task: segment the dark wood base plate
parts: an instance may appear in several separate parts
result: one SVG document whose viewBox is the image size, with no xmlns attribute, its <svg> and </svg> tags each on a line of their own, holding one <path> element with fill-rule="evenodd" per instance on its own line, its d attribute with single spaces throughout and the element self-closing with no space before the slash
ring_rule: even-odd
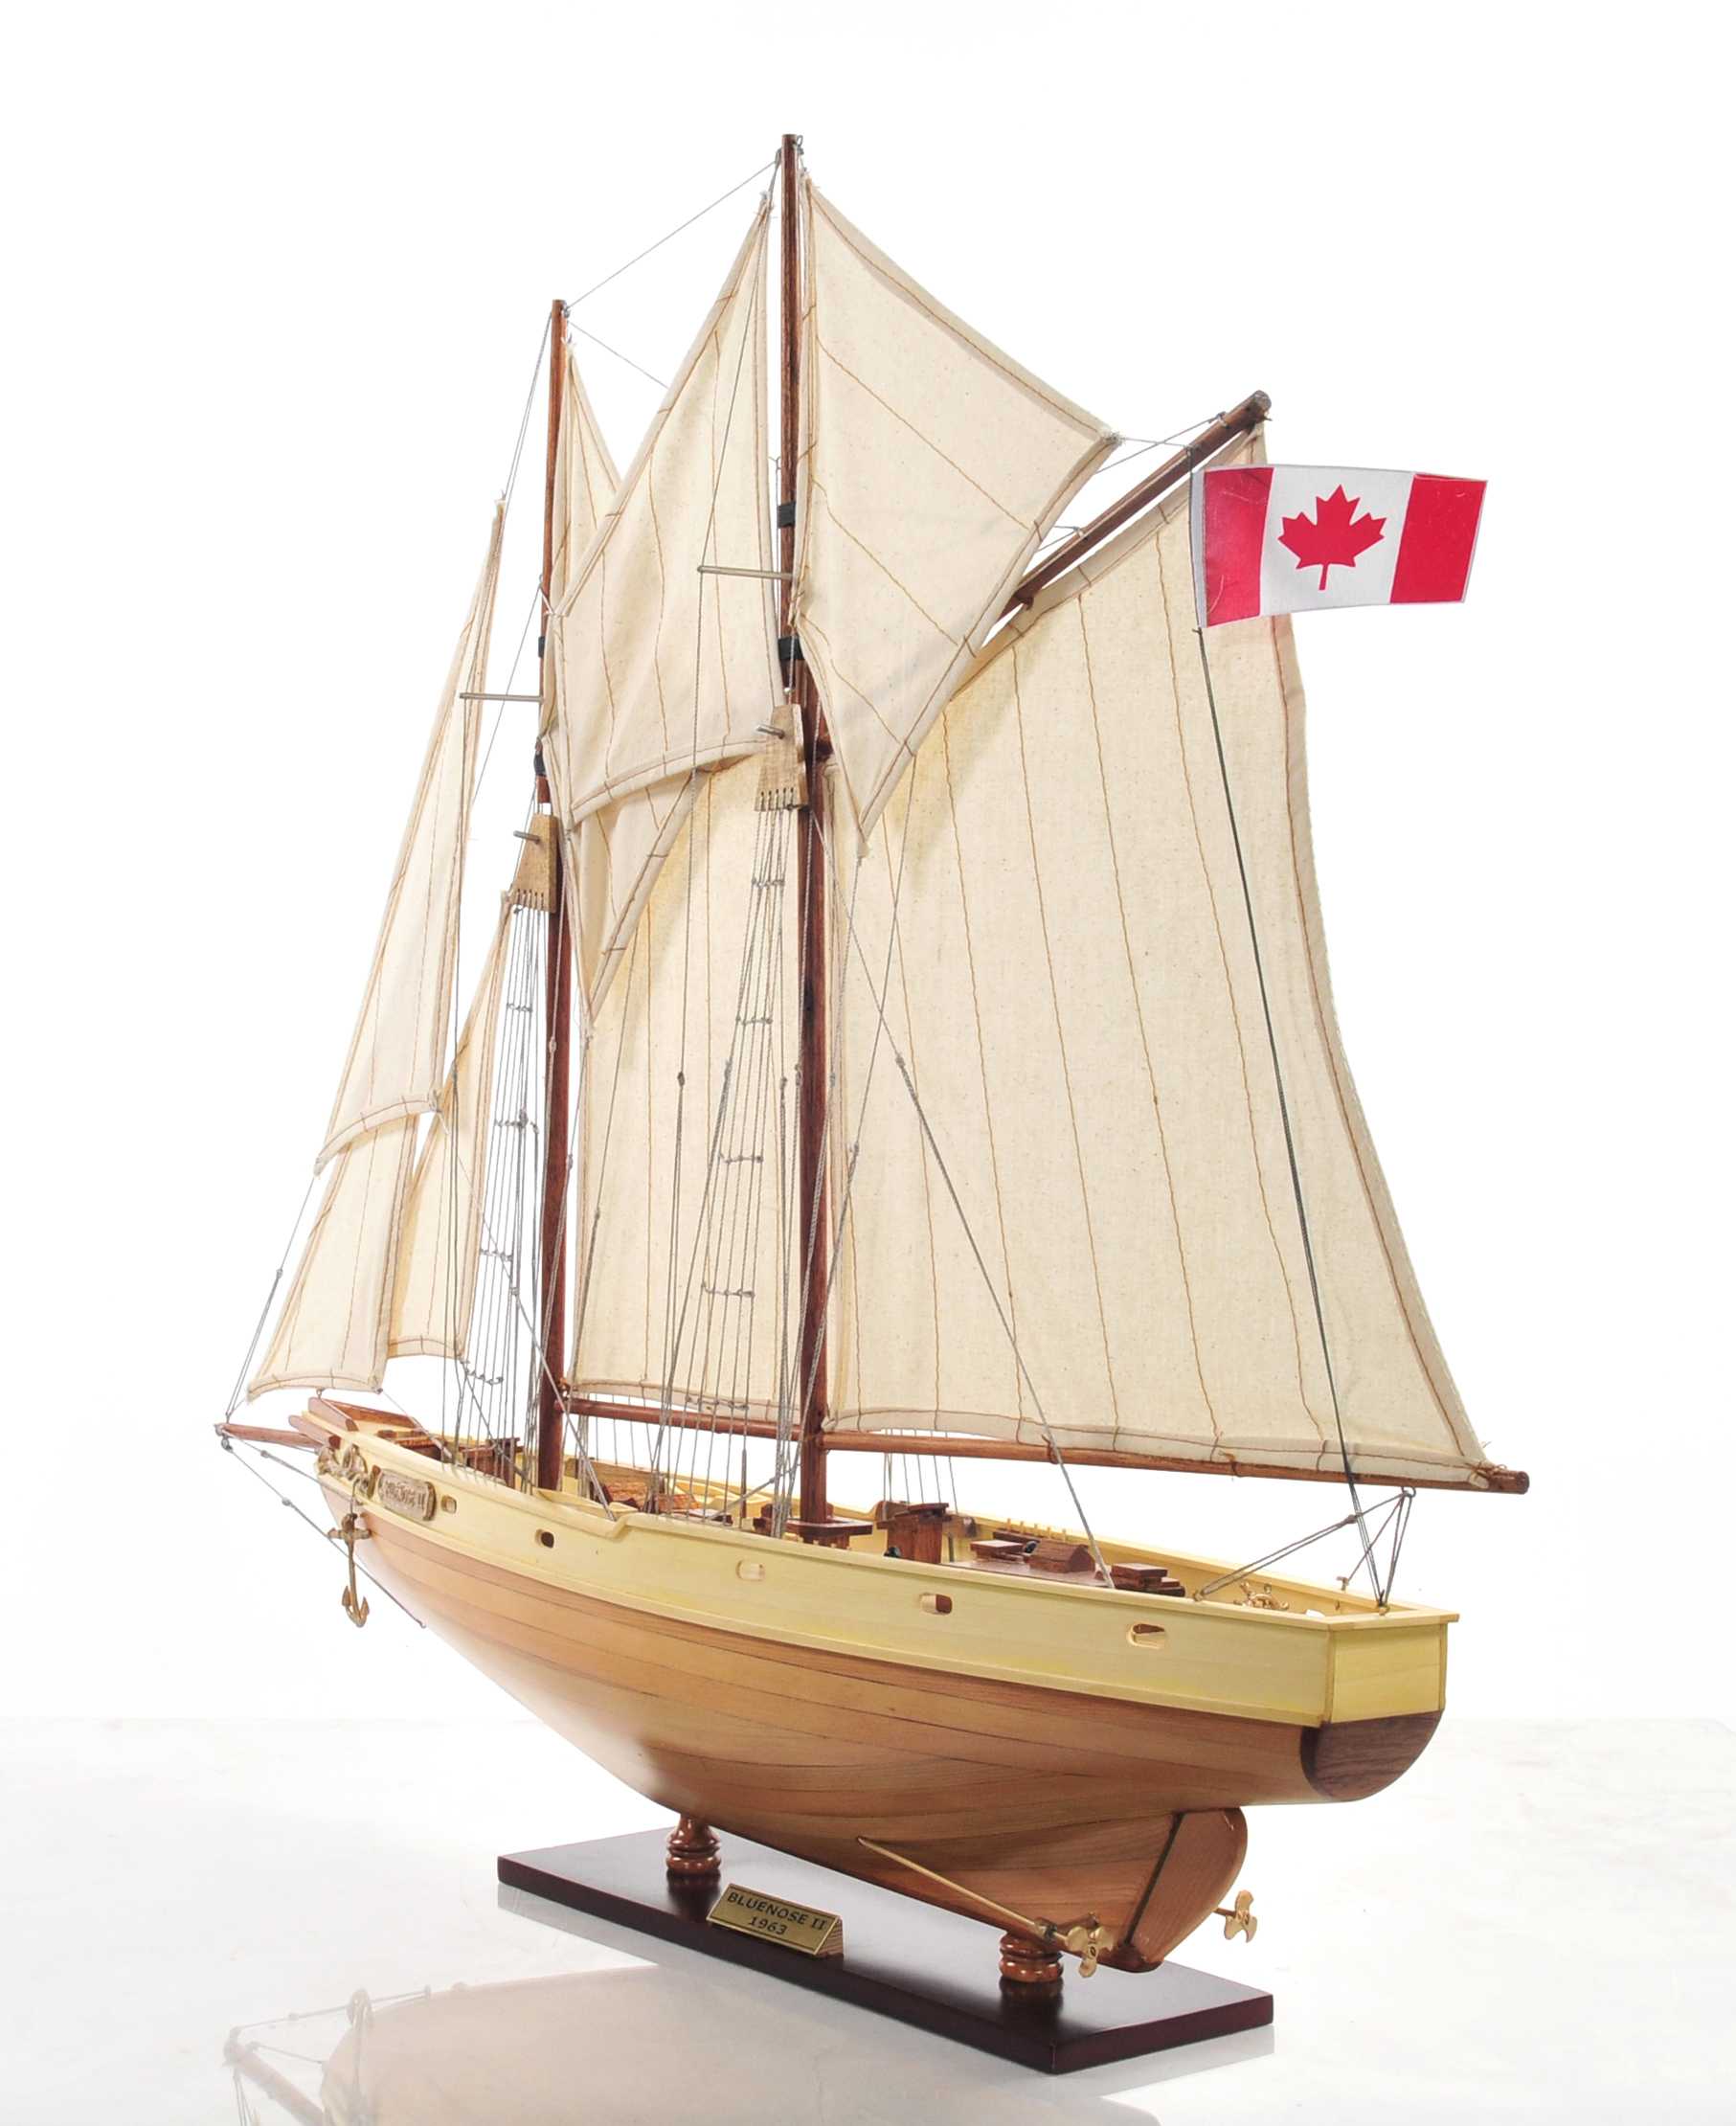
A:
<svg viewBox="0 0 1736 2126">
<path fill-rule="evenodd" d="M 1272 2024 L 1274 2007 L 1271 1994 L 1174 1963 L 1141 1976 L 1103 1969 L 1082 1980 L 1072 1960 L 1059 1999 L 1031 2001 L 1004 1991 L 998 1977 L 998 1931 L 804 1862 L 744 1839 L 723 1835 L 720 1877 L 697 1884 L 666 1876 L 665 1832 L 653 1831 L 503 1856 L 497 1862 L 500 1882 L 603 1919 L 836 1998 L 1030 2067 L 1056 2073 L 1120 2061 Z M 838 1956 L 812 1957 L 708 1924 L 706 1914 L 727 1882 L 843 1917 L 844 1950 Z"/>
</svg>

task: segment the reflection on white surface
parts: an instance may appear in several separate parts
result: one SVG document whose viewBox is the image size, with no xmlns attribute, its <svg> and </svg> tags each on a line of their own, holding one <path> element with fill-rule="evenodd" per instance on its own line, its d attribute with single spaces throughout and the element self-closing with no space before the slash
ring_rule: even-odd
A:
<svg viewBox="0 0 1736 2126">
<path fill-rule="evenodd" d="M 377 2004 L 362 1995 L 343 2008 L 233 2032 L 224 2053 L 235 2067 L 237 2097 L 259 2126 L 293 2120 L 307 2126 L 562 2126 L 576 2120 L 657 2121 L 691 2117 L 745 2126 L 798 2117 L 901 2121 L 927 2116 L 938 2086 L 966 2117 L 972 2092 L 1004 2121 L 1053 2121 L 1059 2109 L 1052 2085 L 1026 2072 L 1013 2080 L 998 2062 L 947 2046 L 938 2061 L 922 2043 L 902 2048 L 880 2019 L 855 2014 L 816 2047 L 811 1996 L 718 1965 L 696 1973 L 683 1955 L 673 1970 L 650 1964 L 424 1993 Z M 1192 2049 L 1185 2072 L 1270 2052 L 1270 2030 Z M 1129 2069 L 1141 2084 L 1165 2070 L 1161 2059 Z"/>
<path fill-rule="evenodd" d="M 1728 2003 L 1736 1983 L 1736 1897 L 1730 1830 L 1736 1736 L 1710 1723 L 1489 1724 L 1449 1721 L 1421 1764 L 1387 1795 L 1355 1807 L 1258 1811 L 1245 1878 L 1257 1893 L 1263 1927 L 1251 1950 L 1203 1930 L 1183 1959 L 1272 1989 L 1276 2029 L 1053 2079 L 495 1886 L 496 1852 L 646 1827 L 659 1816 L 532 1724 L 13 1724 L 0 1733 L 5 1926 L 0 1934 L 0 2117 L 34 2126 L 196 2126 L 238 2117 L 225 2041 L 232 2031 L 313 2108 L 303 2114 L 242 2083 L 260 2126 L 298 2115 L 359 2126 L 543 2126 L 543 2121 L 826 2121 L 1160 2119 L 1167 2126 L 1277 2119 L 1373 2126 L 1487 2118 L 1729 2126 L 1736 2075 Z M 361 1991 L 372 2006 L 355 2025 L 341 2006 Z"/>
</svg>

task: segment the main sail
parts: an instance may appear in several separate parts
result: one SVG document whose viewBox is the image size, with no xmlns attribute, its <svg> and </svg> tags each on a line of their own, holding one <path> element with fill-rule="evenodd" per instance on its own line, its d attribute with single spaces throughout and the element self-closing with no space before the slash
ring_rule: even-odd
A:
<svg viewBox="0 0 1736 2126">
<path fill-rule="evenodd" d="M 838 1046 L 839 1102 L 863 1148 L 849 1187 L 836 1295 L 832 1423 L 854 1430 L 963 1433 L 1283 1473 L 1353 1468 L 1367 1478 L 1477 1481 L 1483 1462 L 1423 1306 L 1345 1062 L 1331 1004 L 1309 831 L 1301 694 L 1288 621 L 1224 626 L 1209 641 L 1225 758 L 1221 768 L 1194 629 L 1184 491 L 1136 523 L 998 635 L 942 716 L 842 892 L 836 953 L 851 957 Z M 1225 781 L 1234 803 L 1274 1022 L 1269 1045 Z M 1299 1184 L 1293 1186 L 1272 1044 L 1288 1098 Z M 1304 1214 L 1318 1272 L 1324 1336 L 1312 1300 Z"/>
</svg>

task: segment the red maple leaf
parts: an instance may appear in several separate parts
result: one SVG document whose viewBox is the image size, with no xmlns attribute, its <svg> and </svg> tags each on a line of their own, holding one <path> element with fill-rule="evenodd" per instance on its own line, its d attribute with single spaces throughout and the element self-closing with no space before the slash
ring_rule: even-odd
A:
<svg viewBox="0 0 1736 2126">
<path fill-rule="evenodd" d="M 1279 542 L 1297 556 L 1296 568 L 1320 567 L 1319 589 L 1326 589 L 1328 569 L 1336 564 L 1353 568 L 1360 554 L 1383 539 L 1386 519 L 1366 515 L 1355 520 L 1361 498 L 1347 498 L 1341 483 L 1330 497 L 1316 497 L 1316 517 L 1311 520 L 1305 513 L 1284 518 Z"/>
</svg>

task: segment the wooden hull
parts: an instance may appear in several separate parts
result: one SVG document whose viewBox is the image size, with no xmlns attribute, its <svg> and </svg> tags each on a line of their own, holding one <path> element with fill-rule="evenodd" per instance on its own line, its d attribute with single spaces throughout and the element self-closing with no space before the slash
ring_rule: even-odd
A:
<svg viewBox="0 0 1736 2126">
<path fill-rule="evenodd" d="M 863 1656 L 845 1647 L 737 1631 L 567 1584 L 502 1559 L 500 1552 L 370 1510 L 365 1564 L 409 1609 L 523 1704 L 620 1778 L 667 1808 L 996 1925 L 996 1907 L 1065 1927 L 1095 1920 L 1103 1930 L 1103 1960 L 1130 1969 L 1150 1969 L 1228 1897 L 1245 1854 L 1244 1804 L 1357 1798 L 1394 1778 L 1425 1745 L 1439 1710 L 1318 1726 L 1150 1703 Z M 665 1542 L 710 1541 L 710 1532 L 665 1527 Z"/>
</svg>

